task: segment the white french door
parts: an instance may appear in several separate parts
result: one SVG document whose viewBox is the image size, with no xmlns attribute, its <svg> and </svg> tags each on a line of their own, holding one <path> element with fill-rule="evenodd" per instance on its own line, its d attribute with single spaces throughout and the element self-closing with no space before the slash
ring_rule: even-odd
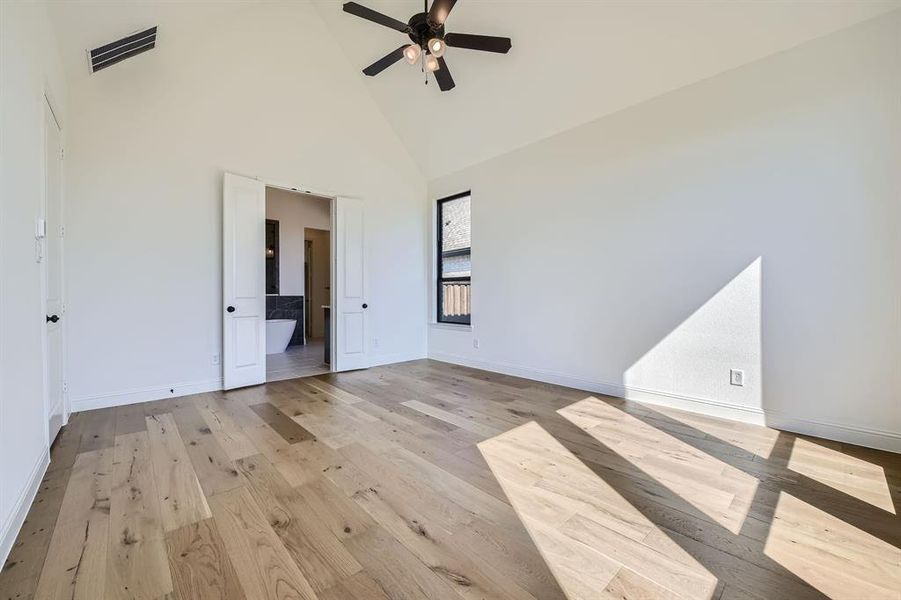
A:
<svg viewBox="0 0 901 600">
<path fill-rule="evenodd" d="M 266 377 L 265 252 L 265 185 L 258 180 L 225 173 L 223 189 L 223 388 L 230 389 L 264 383 Z"/>
<path fill-rule="evenodd" d="M 52 443 L 64 423 L 65 418 L 64 351 L 63 256 L 63 235 L 61 182 L 62 164 L 62 149 L 59 125 L 48 102 L 45 101 L 45 171 L 44 194 L 41 223 L 38 230 L 39 259 L 42 263 L 43 286 L 45 301 L 45 316 L 44 368 L 46 407 L 48 423 L 49 442 Z"/>
<path fill-rule="evenodd" d="M 360 199 L 337 197 L 335 209 L 335 251 L 334 304 L 332 314 L 334 337 L 333 349 L 334 354 L 333 369 L 338 372 L 369 367 L 367 351 L 368 311 L 366 292 L 366 274 L 364 236 L 364 205 Z"/>
</svg>

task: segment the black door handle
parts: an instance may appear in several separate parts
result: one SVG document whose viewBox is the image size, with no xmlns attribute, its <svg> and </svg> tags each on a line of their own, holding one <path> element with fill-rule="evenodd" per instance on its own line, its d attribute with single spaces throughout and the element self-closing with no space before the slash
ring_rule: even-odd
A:
<svg viewBox="0 0 901 600">
<path fill-rule="evenodd" d="M 368 304 L 364 303 L 362 305 L 363 310 L 364 309 L 368 308 Z"/>
<path fill-rule="evenodd" d="M 50 322 L 55 323 L 59 321 L 59 317 L 55 314 L 50 316 L 46 316 L 46 322 Z"/>
<path fill-rule="evenodd" d="M 234 306 L 229 306 L 226 308 L 227 312 L 232 313 L 236 310 Z"/>
</svg>

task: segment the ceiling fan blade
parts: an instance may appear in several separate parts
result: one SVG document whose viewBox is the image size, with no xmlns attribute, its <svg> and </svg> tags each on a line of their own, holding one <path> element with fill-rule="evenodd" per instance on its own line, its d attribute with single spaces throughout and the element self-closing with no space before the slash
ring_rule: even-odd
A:
<svg viewBox="0 0 901 600">
<path fill-rule="evenodd" d="M 428 17 L 429 22 L 438 25 L 443 25 L 445 21 L 455 4 L 457 0 L 434 0 L 431 9 L 429 10 Z"/>
<path fill-rule="evenodd" d="M 433 73 L 436 81 L 441 91 L 447 91 L 455 87 L 455 83 L 452 77 L 445 61 L 443 57 L 439 57 L 437 58 L 440 68 Z"/>
<path fill-rule="evenodd" d="M 511 39 L 506 37 L 500 37 L 458 33 L 448 33 L 445 37 L 445 42 L 447 46 L 499 53 L 507 53 L 511 47 Z"/>
<path fill-rule="evenodd" d="M 403 33 L 409 33 L 409 26 L 405 23 L 354 2 L 348 2 L 343 5 L 344 11 L 359 17 L 396 30 Z"/>
<path fill-rule="evenodd" d="M 363 73 L 368 76 L 375 76 L 390 66 L 403 58 L 403 52 L 407 45 L 403 45 L 367 67 L 363 69 Z"/>
</svg>

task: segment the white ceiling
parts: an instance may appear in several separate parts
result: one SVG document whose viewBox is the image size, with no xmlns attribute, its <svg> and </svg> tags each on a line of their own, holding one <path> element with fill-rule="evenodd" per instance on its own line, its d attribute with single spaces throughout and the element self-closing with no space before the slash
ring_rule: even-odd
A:
<svg viewBox="0 0 901 600">
<path fill-rule="evenodd" d="M 359 74 L 386 118 L 429 178 L 443 175 L 700 80 L 900 7 L 901 0 L 846 1 L 724 0 L 608 1 L 574 0 L 459 0 L 446 23 L 447 31 L 508 36 L 514 41 L 511 52 L 504 55 L 449 48 L 445 58 L 458 86 L 442 94 L 433 82 L 425 86 L 419 69 L 400 62 L 372 79 Z M 218 17 L 248 6 L 248 2 L 158 2 L 120 0 L 112 2 L 54 2 L 49 5 L 70 81 L 89 77 L 84 50 L 152 23 L 160 24 L 160 44 L 167 35 L 187 35 L 198 26 L 210 26 Z M 355 68 L 361 69 L 405 42 L 405 35 L 344 13 L 338 0 L 313 0 L 321 16 Z M 423 8 L 421 0 L 357 0 L 362 4 L 404 21 Z"/>
<path fill-rule="evenodd" d="M 899 2 L 720 1 L 459 0 L 446 23 L 447 31 L 511 36 L 513 48 L 507 56 L 449 48 L 445 57 L 458 87 L 442 94 L 434 84 L 424 86 L 419 69 L 400 62 L 373 78 L 364 77 L 373 97 L 430 179 L 454 171 L 705 78 L 796 45 L 901 6 Z M 353 63 L 361 69 L 403 43 L 404 35 L 344 13 L 339 2 L 315 0 L 325 20 Z M 365 5 L 404 21 L 423 8 L 420 0 L 358 0 Z"/>
</svg>

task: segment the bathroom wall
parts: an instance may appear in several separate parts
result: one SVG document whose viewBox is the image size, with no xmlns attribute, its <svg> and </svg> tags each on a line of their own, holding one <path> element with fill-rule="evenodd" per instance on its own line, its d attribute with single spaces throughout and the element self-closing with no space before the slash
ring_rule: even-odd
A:
<svg viewBox="0 0 901 600">
<path fill-rule="evenodd" d="M 320 197 L 267 187 L 266 192 L 266 218 L 279 221 L 279 294 L 285 296 L 304 296 L 304 253 L 305 227 L 330 230 L 330 200 Z"/>
<path fill-rule="evenodd" d="M 288 346 L 304 345 L 304 296 L 267 295 L 266 302 L 266 316 L 267 320 L 274 319 L 292 319 L 297 321 L 294 332 Z"/>
</svg>

